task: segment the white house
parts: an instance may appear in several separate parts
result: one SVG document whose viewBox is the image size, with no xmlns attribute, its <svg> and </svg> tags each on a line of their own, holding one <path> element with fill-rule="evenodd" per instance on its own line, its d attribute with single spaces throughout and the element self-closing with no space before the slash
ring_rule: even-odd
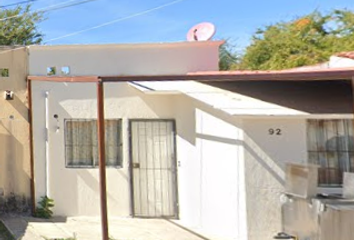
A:
<svg viewBox="0 0 354 240">
<path fill-rule="evenodd" d="M 246 233 L 244 201 L 238 202 L 238 194 L 242 194 L 242 180 L 235 174 L 238 170 L 239 146 L 221 144 L 218 148 L 223 151 L 221 155 L 208 146 L 206 141 L 199 139 L 197 134 L 205 134 L 209 132 L 208 125 L 202 123 L 206 117 L 223 128 L 223 122 L 205 110 L 199 109 L 194 105 L 200 103 L 187 96 L 171 92 L 159 94 L 144 93 L 139 88 L 139 84 L 125 83 L 105 83 L 105 114 L 109 162 L 110 166 L 107 170 L 108 204 L 109 216 L 171 217 L 180 219 L 184 225 L 209 228 L 212 233 L 228 236 L 236 236 Z M 32 88 L 33 122 L 35 173 L 35 194 L 37 201 L 42 196 L 47 195 L 55 200 L 54 214 L 66 216 L 89 215 L 94 216 L 99 215 L 99 204 L 96 133 L 95 125 L 93 121 L 96 117 L 96 91 L 94 83 L 65 83 L 33 81 Z M 44 76 L 55 67 L 57 74 L 61 75 L 61 68 L 69 69 L 71 76 L 150 75 L 183 74 L 198 71 L 214 71 L 218 69 L 218 49 L 221 42 L 183 43 L 127 45 L 79 46 L 37 46 L 29 48 L 29 75 Z M 219 157 L 226 163 L 218 165 L 221 169 L 228 170 L 228 174 L 221 175 L 219 180 L 212 182 L 214 163 Z M 225 130 L 237 139 L 241 137 L 238 127 L 225 123 Z"/>
<path fill-rule="evenodd" d="M 98 172 L 97 166 L 96 93 L 95 83 L 49 81 L 48 74 L 73 79 L 85 76 L 131 76 L 138 81 L 105 83 L 106 152 L 108 216 L 143 217 L 167 217 L 179 219 L 180 224 L 227 239 L 247 240 L 269 239 L 281 229 L 280 195 L 284 185 L 284 162 L 312 162 L 321 164 L 320 183 L 325 191 L 334 186 L 340 191 L 341 171 L 352 170 L 351 163 L 353 148 L 352 136 L 353 124 L 351 78 L 354 74 L 354 69 L 336 70 L 327 69 L 273 72 L 213 72 L 218 70 L 218 48 L 222 42 L 188 42 L 182 43 L 124 45 L 29 46 L 29 74 L 45 81 L 32 81 L 32 98 L 35 193 L 36 200 L 47 195 L 55 200 L 54 214 L 64 216 L 99 215 Z M 183 76 L 180 81 L 170 81 L 174 76 Z M 153 81 L 153 79 L 166 76 L 166 81 Z M 209 80 L 204 83 L 184 80 Z"/>
</svg>

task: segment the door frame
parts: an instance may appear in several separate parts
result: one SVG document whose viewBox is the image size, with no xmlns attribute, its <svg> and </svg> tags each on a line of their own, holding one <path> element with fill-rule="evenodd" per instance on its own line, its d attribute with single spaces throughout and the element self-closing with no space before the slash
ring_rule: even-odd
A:
<svg viewBox="0 0 354 240">
<path fill-rule="evenodd" d="M 175 183 L 174 191 L 175 195 L 174 209 L 175 215 L 174 213 L 173 219 L 179 219 L 179 205 L 178 182 L 178 174 L 177 153 L 176 130 L 176 119 L 155 119 L 137 118 L 128 119 L 129 124 L 128 125 L 129 147 L 129 164 L 128 169 L 129 167 L 130 187 L 130 204 L 131 216 L 135 218 L 135 212 L 134 189 L 134 185 L 133 180 L 134 182 L 133 169 L 133 156 L 132 145 L 133 147 L 132 138 L 132 123 L 135 122 L 172 122 L 173 139 L 174 159 L 172 163 L 174 165 L 175 169 L 174 179 Z M 158 217 L 147 217 L 137 216 L 140 218 L 160 218 Z"/>
</svg>

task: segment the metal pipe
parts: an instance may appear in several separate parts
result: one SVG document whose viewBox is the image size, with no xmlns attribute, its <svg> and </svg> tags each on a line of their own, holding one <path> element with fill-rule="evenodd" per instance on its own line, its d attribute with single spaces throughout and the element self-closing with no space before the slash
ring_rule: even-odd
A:
<svg viewBox="0 0 354 240">
<path fill-rule="evenodd" d="M 49 165 L 50 154 L 49 145 L 49 91 L 46 91 L 45 94 L 45 119 L 46 143 L 45 147 L 46 157 L 45 161 L 46 173 L 45 178 L 46 196 L 49 197 L 50 195 L 50 191 L 49 178 L 50 180 Z"/>
<path fill-rule="evenodd" d="M 27 80 L 27 84 L 28 104 L 28 114 L 29 130 L 30 160 L 30 180 L 31 200 L 31 205 L 32 215 L 34 215 L 36 210 L 35 191 L 34 169 L 34 160 L 33 141 L 33 128 L 32 99 L 32 82 L 29 80 Z"/>
<path fill-rule="evenodd" d="M 97 84 L 97 128 L 98 132 L 99 162 L 99 173 L 100 195 L 101 217 L 102 240 L 109 240 L 108 233 L 107 207 L 106 179 L 106 174 L 105 151 L 105 129 L 104 106 L 104 92 L 103 81 L 99 81 Z"/>
</svg>

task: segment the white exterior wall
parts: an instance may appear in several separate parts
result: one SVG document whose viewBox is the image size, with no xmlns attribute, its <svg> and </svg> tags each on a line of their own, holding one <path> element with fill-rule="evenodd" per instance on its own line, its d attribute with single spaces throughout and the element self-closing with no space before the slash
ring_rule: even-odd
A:
<svg viewBox="0 0 354 240">
<path fill-rule="evenodd" d="M 47 75 L 47 67 L 56 67 L 59 76 L 61 67 L 68 66 L 70 69 L 70 75 L 75 76 L 89 75 L 98 76 L 145 75 L 154 75 L 183 74 L 196 71 L 218 70 L 218 53 L 219 45 L 223 42 L 182 42 L 178 43 L 154 44 L 93 45 L 48 46 L 29 46 L 29 75 Z"/>
<path fill-rule="evenodd" d="M 128 119 L 137 118 L 150 118 L 175 119 L 177 130 L 177 145 L 179 212 L 180 224 L 217 236 L 241 240 L 271 239 L 275 233 L 281 230 L 280 194 L 283 190 L 284 178 L 284 162 L 306 162 L 307 157 L 306 142 L 306 119 L 286 118 L 244 118 L 232 116 L 184 95 L 144 94 L 125 83 L 106 84 L 105 90 L 106 100 L 106 118 L 123 118 L 123 167 L 119 169 L 107 168 L 109 216 L 130 216 L 130 189 L 128 133 Z M 95 84 L 91 84 L 69 83 L 71 84 L 35 82 L 33 86 L 33 100 L 36 104 L 33 114 L 34 118 L 36 195 L 37 199 L 45 193 L 44 93 L 49 90 L 50 98 L 50 170 L 49 179 L 50 197 L 54 198 L 56 205 L 54 211 L 56 215 L 99 215 L 98 169 L 65 169 L 64 134 L 64 118 L 96 118 Z M 60 131 L 55 133 L 56 120 L 52 117 L 55 113 L 59 115 Z M 281 135 L 269 135 L 269 128 L 281 129 Z"/>
<path fill-rule="evenodd" d="M 181 222 L 186 225 L 195 228 L 199 228 L 203 232 L 211 235 L 241 240 L 247 239 L 246 205 L 245 198 L 245 181 L 244 168 L 243 145 L 242 139 L 243 135 L 241 121 L 231 116 L 221 112 L 207 105 L 183 96 L 176 96 L 174 102 L 176 103 L 175 108 L 175 113 L 177 124 L 177 155 L 180 166 L 178 170 L 179 182 L 179 197 Z"/>
<path fill-rule="evenodd" d="M 275 234 L 281 230 L 281 220 L 280 195 L 284 188 L 284 162 L 307 163 L 306 130 L 306 119 L 265 119 L 243 119 L 244 137 L 245 170 L 246 182 L 246 195 L 247 217 L 249 240 L 268 239 L 272 239 Z M 281 129 L 281 135 L 269 135 L 269 129 Z"/>
<path fill-rule="evenodd" d="M 34 121 L 34 129 L 36 196 L 37 200 L 46 194 L 45 145 L 45 92 L 49 90 L 49 166 L 48 185 L 49 196 L 55 200 L 54 214 L 67 216 L 90 215 L 95 216 L 99 215 L 99 195 L 98 168 L 88 169 L 66 168 L 65 163 L 64 132 L 64 119 L 76 118 L 97 119 L 96 104 L 96 84 L 33 82 L 33 100 L 36 106 L 33 110 Z M 141 118 L 172 118 L 171 107 L 172 103 L 168 97 L 158 96 L 145 96 L 129 86 L 125 83 L 105 84 L 105 118 L 110 119 L 118 118 L 123 119 L 122 133 L 123 143 L 123 168 L 107 168 L 107 189 L 109 216 L 130 216 L 130 181 L 128 164 L 129 160 L 128 135 L 128 119 Z M 53 117 L 54 113 L 59 116 L 59 131 L 56 131 L 58 121 Z"/>
<path fill-rule="evenodd" d="M 222 114 L 183 95 L 172 96 L 166 95 L 146 95 L 125 83 L 105 84 L 105 110 L 106 118 L 123 118 L 123 167 L 118 169 L 112 168 L 107 168 L 107 178 L 108 212 L 110 216 L 129 216 L 131 212 L 128 133 L 128 119 L 144 118 L 176 119 L 177 135 L 178 186 L 180 223 L 213 235 L 241 239 L 246 239 L 246 220 L 244 169 L 241 122 L 230 116 Z M 46 193 L 45 161 L 45 92 L 49 91 L 50 122 L 49 127 L 49 196 L 55 200 L 54 215 L 73 216 L 84 215 L 99 216 L 99 194 L 98 169 L 78 169 L 65 167 L 64 131 L 64 118 L 96 118 L 95 84 L 33 82 L 33 101 L 37 104 L 33 111 L 34 121 L 36 194 L 37 200 Z M 53 117 L 54 113 L 59 116 L 59 131 L 56 131 L 58 121 Z"/>
<path fill-rule="evenodd" d="M 349 58 L 339 57 L 335 56 L 331 56 L 330 58 L 329 65 L 330 68 L 338 68 L 353 67 L 354 65 L 354 60 Z"/>
<path fill-rule="evenodd" d="M 211 235 L 241 240 L 272 239 L 274 234 L 281 230 L 281 216 L 279 195 L 283 189 L 284 179 L 283 167 L 286 161 L 305 162 L 307 158 L 306 143 L 306 119 L 274 117 L 270 118 L 233 116 L 204 103 L 202 99 L 197 100 L 182 94 L 171 95 L 163 94 L 146 94 L 125 83 L 105 84 L 105 110 L 106 118 L 123 118 L 123 168 L 107 168 L 108 212 L 110 216 L 131 216 L 128 132 L 128 119 L 145 118 L 175 119 L 177 128 L 178 194 L 180 223 Z M 49 196 L 55 200 L 54 215 L 74 216 L 83 215 L 99 216 L 99 194 L 98 169 L 81 169 L 65 168 L 64 131 L 64 118 L 96 118 L 96 84 L 78 83 L 33 82 L 34 150 L 35 162 L 36 200 L 46 194 L 45 109 L 45 92 L 49 91 L 49 168 L 48 181 Z M 92 46 L 39 46 L 29 48 L 29 75 L 46 75 L 46 68 L 55 66 L 59 72 L 61 66 L 70 66 L 70 75 L 144 75 L 183 74 L 188 72 L 218 69 L 218 43 L 179 43 L 166 45 Z M 282 135 L 268 135 L 269 128 L 281 129 Z M 56 132 L 57 122 L 53 114 L 58 114 L 60 131 Z"/>
<path fill-rule="evenodd" d="M 230 118 L 226 120 L 219 118 L 212 113 L 197 109 L 196 112 L 197 119 L 196 124 L 197 128 L 196 143 L 201 163 L 201 224 L 204 229 L 210 230 L 223 236 L 227 236 L 242 240 L 247 238 L 246 229 L 246 216 L 244 163 L 242 142 L 243 136 L 241 121 Z"/>
<path fill-rule="evenodd" d="M 231 237 L 246 236 L 244 184 L 242 148 L 239 141 L 243 137 L 240 128 L 240 121 L 233 121 L 228 115 L 228 121 L 218 120 L 227 116 L 213 116 L 215 109 L 203 105 L 204 110 L 195 110 L 199 103 L 185 96 L 149 95 L 142 93 L 125 83 L 105 84 L 105 110 L 106 118 L 123 118 L 123 167 L 119 169 L 107 168 L 108 203 L 109 216 L 129 216 L 131 212 L 128 133 L 128 119 L 145 118 L 176 119 L 177 133 L 177 159 L 180 165 L 178 172 L 179 211 L 182 224 L 198 228 L 206 229 L 213 234 Z M 74 216 L 81 215 L 99 215 L 98 169 L 74 169 L 65 167 L 64 131 L 64 118 L 96 118 L 96 90 L 94 84 L 70 83 L 33 82 L 34 149 L 35 163 L 36 199 L 46 194 L 46 181 L 48 182 L 49 196 L 55 200 L 54 215 Z M 71 75 L 118 75 L 181 74 L 193 71 L 218 69 L 218 47 L 220 43 L 184 43 L 150 46 L 123 47 L 119 46 L 80 46 L 64 47 L 46 46 L 30 47 L 30 75 L 45 75 L 47 67 L 55 66 L 57 70 L 63 66 L 70 66 Z M 45 92 L 49 92 L 49 173 L 46 177 L 45 124 Z M 220 125 L 220 131 L 216 131 L 215 124 Z M 54 113 L 59 116 L 58 121 L 53 117 Z M 55 130 L 59 123 L 59 131 Z M 218 177 L 214 178 L 214 172 Z"/>
<path fill-rule="evenodd" d="M 246 239 L 272 239 L 273 234 L 281 230 L 279 193 L 283 190 L 284 175 L 283 170 L 284 162 L 289 161 L 299 162 L 306 161 L 306 123 L 304 119 L 247 119 L 230 115 L 184 95 L 157 95 L 145 94 L 125 83 L 105 84 L 105 108 L 106 118 L 123 118 L 123 167 L 119 169 L 107 168 L 108 204 L 110 216 L 129 216 L 131 212 L 128 133 L 128 119 L 147 118 L 176 119 L 177 135 L 178 187 L 180 223 L 213 235 L 241 240 Z M 94 84 L 33 82 L 34 119 L 36 198 L 45 195 L 45 123 L 44 92 L 49 91 L 50 126 L 49 137 L 50 147 L 49 194 L 55 201 L 55 214 L 68 216 L 87 215 L 99 215 L 98 169 L 75 169 L 65 168 L 64 134 L 64 118 L 96 118 L 96 90 Z M 57 70 L 62 66 L 70 66 L 71 75 L 119 75 L 182 74 L 190 71 L 209 70 L 217 70 L 217 45 L 197 45 L 181 43 L 179 47 L 158 45 L 153 49 L 149 46 L 124 47 L 112 46 L 104 49 L 100 46 L 93 47 L 85 46 L 61 47 L 43 46 L 30 48 L 30 75 L 45 75 L 47 67 L 56 66 Z M 281 128 L 282 136 L 268 136 L 268 128 Z M 57 124 L 54 114 L 59 114 L 59 132 L 55 131 Z"/>
</svg>

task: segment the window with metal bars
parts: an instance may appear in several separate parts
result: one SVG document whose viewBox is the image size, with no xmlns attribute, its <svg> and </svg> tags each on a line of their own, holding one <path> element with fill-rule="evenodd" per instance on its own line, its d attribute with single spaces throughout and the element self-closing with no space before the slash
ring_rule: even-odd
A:
<svg viewBox="0 0 354 240">
<path fill-rule="evenodd" d="M 66 167 L 71 168 L 90 168 L 98 166 L 98 151 L 97 128 L 97 121 L 92 119 L 65 119 L 65 145 Z M 106 166 L 111 167 L 122 167 L 122 158 L 121 119 L 114 119 L 112 120 L 105 120 L 105 126 Z"/>
<path fill-rule="evenodd" d="M 320 120 L 308 120 L 307 125 L 307 139 L 308 159 L 310 163 L 314 163 L 320 166 L 318 174 L 319 178 L 319 186 L 338 186 L 342 185 L 343 177 L 343 172 L 354 172 L 354 157 L 353 124 L 353 120 L 347 119 L 343 119 L 329 120 L 324 119 Z"/>
</svg>

